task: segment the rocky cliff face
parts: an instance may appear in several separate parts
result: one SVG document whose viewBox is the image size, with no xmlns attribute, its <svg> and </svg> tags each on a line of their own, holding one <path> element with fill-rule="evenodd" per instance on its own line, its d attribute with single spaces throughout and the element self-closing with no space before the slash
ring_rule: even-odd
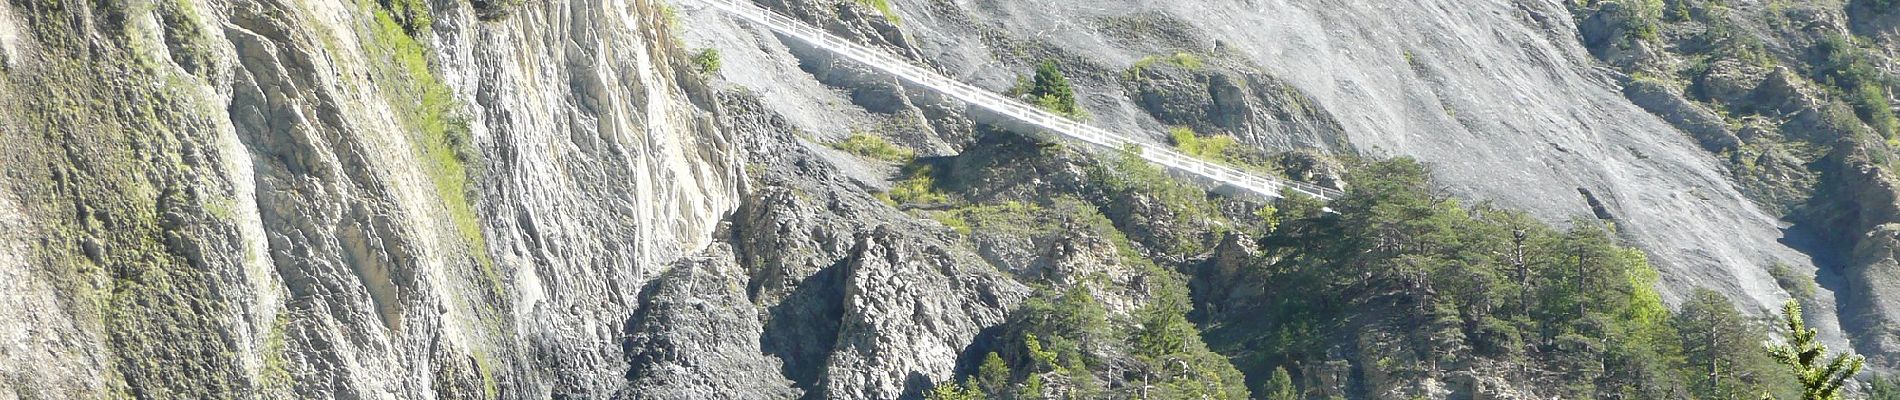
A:
<svg viewBox="0 0 1900 400">
<path fill-rule="evenodd" d="M 11 2 L 0 6 L 7 58 L 0 79 L 4 156 L 8 283 L 31 295 L 7 300 L 4 392 L 31 397 L 117 393 L 146 397 L 218 397 L 248 393 L 273 397 L 543 397 L 553 394 L 609 394 L 628 385 L 622 339 L 645 284 L 677 258 L 707 246 L 717 223 L 738 201 L 741 151 L 709 115 L 711 97 L 685 69 L 657 5 L 649 2 L 535 2 L 496 16 L 461 2 Z"/>
<path fill-rule="evenodd" d="M 13 0 L 0 6 L 0 231 L 0 398 L 146 397 L 391 398 L 914 398 L 974 372 L 990 352 L 1000 353 L 1043 394 L 1233 396 L 1261 386 L 1243 353 L 1214 354 L 1185 316 L 1208 322 L 1222 305 L 1269 298 L 1234 271 L 1259 253 L 1237 231 L 1265 223 L 1256 203 L 1178 186 L 1136 188 L 1103 184 L 1114 158 L 1010 134 L 1006 122 L 686 1 L 359 0 L 342 2 L 171 0 L 104 2 Z M 1812 275 L 1810 257 L 1785 245 L 1776 214 L 1794 208 L 1811 182 L 1850 181 L 1839 188 L 1884 188 L 1886 171 L 1844 151 L 1864 168 L 1809 171 L 1804 147 L 1754 152 L 1749 138 L 1787 133 L 1756 123 L 1735 127 L 1673 86 L 1636 81 L 1598 67 L 1637 65 L 1660 50 L 1623 42 L 1613 19 L 1573 18 L 1563 1 L 1298 2 L 1253 0 L 1092 2 L 894 1 L 887 12 L 854 0 L 770 0 L 764 5 L 1002 92 L 1043 60 L 1056 60 L 1076 83 L 1093 123 L 1162 140 L 1169 126 L 1186 126 L 1277 154 L 1272 169 L 1303 180 L 1336 184 L 1339 166 L 1326 159 L 1407 155 L 1435 164 L 1450 193 L 1528 210 L 1548 222 L 1586 214 L 1610 219 L 1662 266 L 1664 295 L 1710 286 L 1760 311 L 1788 296 L 1767 267 L 1784 263 Z M 1325 395 L 1531 398 L 1555 378 L 1484 362 L 1422 380 L 1367 366 L 1404 354 L 1401 324 L 1356 326 L 1338 361 L 1296 368 L 1303 386 Z M 1881 293 L 1894 271 L 1890 191 L 1843 191 L 1853 201 L 1812 206 L 1813 219 L 1855 226 L 1851 284 L 1828 285 L 1809 299 L 1823 329 L 1849 320 L 1863 351 L 1893 353 L 1890 295 L 1845 298 L 1851 312 L 1834 319 L 1834 292 Z M 1788 72 L 1737 65 L 1735 77 L 1698 85 L 1717 98 L 1782 98 L 1815 91 Z M 858 134 L 884 138 L 915 156 L 892 160 L 841 151 L 836 144 Z M 1738 178 L 1705 149 L 1721 151 L 1775 173 Z M 1854 18 L 1852 29 L 1891 43 L 1891 19 Z M 719 68 L 688 60 L 703 48 L 716 49 Z M 1822 110 L 1799 108 L 1801 124 L 1824 125 Z M 1084 314 L 1082 322 L 1050 317 L 1051 308 Z M 1202 308 L 1184 309 L 1190 290 Z"/>
<path fill-rule="evenodd" d="M 1607 2 L 1573 5 L 1573 12 L 1587 22 L 1579 27 L 1593 53 L 1625 74 L 1625 96 L 1695 138 L 1703 149 L 1720 156 L 1724 169 L 1749 198 L 1794 225 L 1784 240 L 1812 256 L 1822 291 L 1798 290 L 1812 285 L 1805 265 L 1774 277 L 1811 308 L 1837 304 L 1845 335 L 1880 368 L 1891 368 L 1893 307 L 1892 254 L 1883 252 L 1889 241 L 1884 225 L 1896 220 L 1890 158 L 1896 124 L 1893 107 L 1895 80 L 1892 48 L 1893 6 L 1872 1 L 1821 1 L 1789 6 L 1772 3 L 1679 1 L 1660 5 L 1636 2 Z"/>
</svg>

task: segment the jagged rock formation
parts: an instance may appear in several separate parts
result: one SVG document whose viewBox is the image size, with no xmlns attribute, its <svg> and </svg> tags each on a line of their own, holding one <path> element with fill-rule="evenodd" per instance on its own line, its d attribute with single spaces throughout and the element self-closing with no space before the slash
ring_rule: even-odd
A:
<svg viewBox="0 0 1900 400">
<path fill-rule="evenodd" d="M 655 279 L 626 330 L 634 333 L 628 340 L 631 369 L 628 373 L 629 388 L 616 397 L 672 399 L 699 399 L 719 397 L 741 399 L 795 399 L 801 392 L 791 388 L 791 382 L 778 374 L 780 360 L 763 354 L 759 343 L 763 329 L 760 316 L 749 300 L 745 290 L 746 276 L 736 263 L 729 245 L 715 245 L 709 249 L 675 263 L 669 271 Z"/>
<path fill-rule="evenodd" d="M 1172 60 L 1141 59 L 1128 71 L 1130 98 L 1161 124 L 1190 127 L 1202 132 L 1232 134 L 1243 142 L 1269 149 L 1320 149 L 1342 151 L 1352 148 L 1344 142 L 1346 135 L 1338 121 L 1297 88 L 1270 75 L 1255 73 L 1244 74 L 1227 71 L 1223 68 L 1209 68 L 1193 55 L 1178 55 Z"/>
<path fill-rule="evenodd" d="M 0 233 L 0 397 L 303 398 L 911 398 L 971 373 L 995 351 L 1050 393 L 1133 398 L 1156 393 L 1242 395 L 1263 380 L 1236 354 L 1214 354 L 1185 320 L 1222 321 L 1235 305 L 1272 297 L 1238 270 L 1260 254 L 1240 227 L 1265 224 L 1256 201 L 1103 185 L 1115 158 L 1011 133 L 1009 123 L 683 1 L 354 0 L 341 2 L 182 0 L 103 2 L 8 0 L 0 7 Z M 1417 2 L 1129 1 L 1107 8 L 1093 2 L 897 0 L 888 12 L 853 0 L 767 0 L 759 3 L 1002 92 L 1042 60 L 1056 60 L 1076 84 L 1094 123 L 1163 140 L 1167 126 L 1187 126 L 1268 151 L 1270 168 L 1299 180 L 1336 185 L 1345 167 L 1331 157 L 1411 155 L 1436 165 L 1449 193 L 1525 209 L 1550 222 L 1587 214 L 1611 219 L 1664 268 L 1662 290 L 1713 287 L 1759 312 L 1788 295 L 1765 268 L 1782 263 L 1812 274 L 1810 258 L 1784 244 L 1777 217 L 1790 213 L 1844 244 L 1842 277 L 1808 299 L 1818 325 L 1876 355 L 1895 355 L 1896 199 L 1877 145 L 1816 148 L 1766 143 L 1831 141 L 1842 109 L 1797 70 L 1718 61 L 1689 85 L 1642 80 L 1598 68 L 1647 69 L 1676 50 L 1631 37 L 1616 8 L 1575 18 L 1562 2 L 1437 0 Z M 1367 323 L 1336 344 L 1337 361 L 1294 366 L 1311 395 L 1539 398 L 1556 382 L 1516 365 L 1475 363 L 1423 381 L 1366 366 L 1408 354 L 1399 323 Z M 1054 301 L 1085 305 L 1102 324 L 1044 340 L 1052 357 L 1024 345 Z M 1895 47 L 1892 15 L 1852 12 L 1807 16 Z M 920 157 L 898 161 L 863 158 L 827 145 L 857 133 L 886 138 Z M 1706 99 L 1786 116 L 1735 125 Z M 893 196 L 921 185 L 943 201 L 907 202 Z M 688 60 L 700 47 L 718 49 L 719 70 Z M 1156 346 L 1134 340 L 1183 332 L 1193 339 Z M 1200 308 L 1177 308 L 1190 289 Z M 1847 314 L 1830 316 L 1837 294 Z"/>
</svg>

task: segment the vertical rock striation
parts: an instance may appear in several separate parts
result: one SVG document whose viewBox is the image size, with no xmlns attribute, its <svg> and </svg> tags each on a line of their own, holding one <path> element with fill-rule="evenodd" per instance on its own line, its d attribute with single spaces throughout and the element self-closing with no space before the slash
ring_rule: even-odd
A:
<svg viewBox="0 0 1900 400">
<path fill-rule="evenodd" d="M 583 0 L 504 4 L 448 2 L 146 1 L 114 2 L 10 2 L 0 5 L 0 110 L 0 172 L 1 271 L 13 296 L 7 298 L 0 394 L 62 397 L 112 393 L 154 397 L 430 398 L 599 396 L 626 388 L 628 367 L 621 341 L 646 281 L 675 259 L 711 244 L 716 223 L 736 206 L 742 153 L 710 118 L 710 94 L 688 73 L 657 3 Z"/>
</svg>

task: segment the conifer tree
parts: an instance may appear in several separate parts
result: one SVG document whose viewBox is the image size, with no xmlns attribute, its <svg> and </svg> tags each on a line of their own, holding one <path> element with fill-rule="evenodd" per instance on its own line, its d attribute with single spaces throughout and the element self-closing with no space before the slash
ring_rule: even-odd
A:
<svg viewBox="0 0 1900 400">
<path fill-rule="evenodd" d="M 1688 376 L 1689 389 L 1699 398 L 1724 399 L 1741 398 L 1766 389 L 1783 387 L 1783 380 L 1773 378 L 1774 362 L 1756 348 L 1766 339 L 1766 334 L 1734 307 L 1733 303 L 1719 293 L 1706 289 L 1698 289 L 1690 296 L 1673 319 L 1677 328 L 1682 349 L 1687 362 L 1684 366 Z"/>
<path fill-rule="evenodd" d="M 1062 74 L 1053 61 L 1045 61 L 1038 66 L 1030 87 L 1026 94 L 1030 100 L 1045 108 L 1058 113 L 1071 116 L 1079 116 L 1074 90 L 1070 83 Z"/>
<path fill-rule="evenodd" d="M 996 352 L 990 352 L 979 367 L 976 380 L 977 388 L 984 394 L 992 398 L 1004 398 L 1009 391 L 1009 383 L 1011 372 L 1008 366 Z"/>
<path fill-rule="evenodd" d="M 1266 400 L 1299 400 L 1298 392 L 1287 370 L 1283 367 L 1276 367 L 1266 389 Z"/>
<path fill-rule="evenodd" d="M 1863 366 L 1864 358 L 1846 353 L 1835 354 L 1831 359 L 1823 363 L 1828 353 L 1827 347 L 1816 339 L 1817 331 L 1806 327 L 1802 318 L 1799 304 L 1791 299 L 1783 306 L 1784 322 L 1789 336 L 1785 344 L 1769 347 L 1769 353 L 1776 361 L 1788 365 L 1804 389 L 1799 400 L 1839 400 L 1843 398 L 1841 390 L 1847 380 L 1853 377 Z"/>
<path fill-rule="evenodd" d="M 953 382 L 944 382 L 938 385 L 924 395 L 925 400 L 984 400 L 983 395 L 977 390 L 966 380 L 961 386 Z"/>
</svg>

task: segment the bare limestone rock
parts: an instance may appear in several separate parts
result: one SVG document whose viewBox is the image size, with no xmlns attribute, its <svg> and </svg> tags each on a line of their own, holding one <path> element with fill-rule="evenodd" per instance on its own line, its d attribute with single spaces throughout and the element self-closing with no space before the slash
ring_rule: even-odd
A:
<svg viewBox="0 0 1900 400">
<path fill-rule="evenodd" d="M 760 349 L 759 339 L 763 330 L 757 310 L 747 297 L 744 274 L 736 264 L 729 246 L 719 244 L 678 261 L 646 290 L 639 308 L 629 321 L 631 335 L 627 344 L 632 367 L 627 374 L 631 383 L 628 389 L 617 397 L 652 399 L 790 399 L 801 395 L 780 373 L 781 364 L 777 358 L 764 354 Z"/>
</svg>

